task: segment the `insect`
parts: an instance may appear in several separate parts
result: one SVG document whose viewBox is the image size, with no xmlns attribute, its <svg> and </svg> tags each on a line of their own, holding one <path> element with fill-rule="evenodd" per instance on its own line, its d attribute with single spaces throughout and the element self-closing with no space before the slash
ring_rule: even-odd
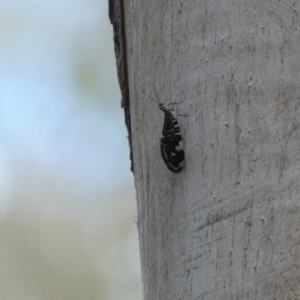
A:
<svg viewBox="0 0 300 300">
<path fill-rule="evenodd" d="M 158 104 L 158 108 L 164 112 L 164 122 L 160 144 L 161 154 L 164 161 L 168 169 L 174 173 L 178 173 L 184 168 L 185 162 L 184 148 L 184 144 L 182 140 L 180 129 L 178 123 L 176 119 L 171 112 L 173 109 L 173 104 L 179 104 L 174 102 L 169 104 L 169 108 L 166 108 L 160 101 L 155 90 L 156 100 L 146 94 L 142 91 L 145 95 L 153 101 Z"/>
</svg>

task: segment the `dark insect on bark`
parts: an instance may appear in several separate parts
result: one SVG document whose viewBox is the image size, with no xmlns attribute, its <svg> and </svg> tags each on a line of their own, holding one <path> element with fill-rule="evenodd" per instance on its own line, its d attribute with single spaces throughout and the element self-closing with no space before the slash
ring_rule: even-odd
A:
<svg viewBox="0 0 300 300">
<path fill-rule="evenodd" d="M 159 109 L 164 112 L 164 123 L 162 133 L 160 146 L 161 150 L 161 154 L 164 161 L 168 169 L 174 173 L 178 173 L 184 168 L 185 164 L 184 144 L 182 140 L 181 134 L 178 122 L 171 112 L 173 109 L 173 105 L 178 103 L 171 103 L 167 109 L 163 104 L 158 98 L 156 91 L 155 92 L 157 100 L 155 100 L 146 94 L 142 91 L 145 95 L 158 104 Z"/>
</svg>

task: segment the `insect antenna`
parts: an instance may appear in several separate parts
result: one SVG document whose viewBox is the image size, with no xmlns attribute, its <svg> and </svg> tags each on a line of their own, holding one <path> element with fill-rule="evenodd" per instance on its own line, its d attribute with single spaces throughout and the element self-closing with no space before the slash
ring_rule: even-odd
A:
<svg viewBox="0 0 300 300">
<path fill-rule="evenodd" d="M 162 103 L 160 102 L 159 99 L 156 100 L 152 98 L 152 97 L 148 95 L 142 90 L 141 90 L 143 94 L 153 101 L 157 104 L 158 104 L 158 105 Z"/>
<path fill-rule="evenodd" d="M 159 99 L 158 96 L 158 95 L 156 91 L 155 84 L 153 85 L 154 89 L 155 95 L 159 104 L 162 104 Z"/>
</svg>

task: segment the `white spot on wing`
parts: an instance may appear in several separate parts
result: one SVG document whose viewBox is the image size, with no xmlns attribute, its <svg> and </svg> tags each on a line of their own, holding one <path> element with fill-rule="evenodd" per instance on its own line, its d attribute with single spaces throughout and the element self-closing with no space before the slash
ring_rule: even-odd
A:
<svg viewBox="0 0 300 300">
<path fill-rule="evenodd" d="M 185 165 L 185 160 L 183 160 L 183 161 L 179 163 L 179 167 L 183 168 Z"/>
<path fill-rule="evenodd" d="M 184 145 L 182 141 L 179 141 L 179 145 L 175 147 L 175 150 L 178 151 L 184 150 Z"/>
</svg>

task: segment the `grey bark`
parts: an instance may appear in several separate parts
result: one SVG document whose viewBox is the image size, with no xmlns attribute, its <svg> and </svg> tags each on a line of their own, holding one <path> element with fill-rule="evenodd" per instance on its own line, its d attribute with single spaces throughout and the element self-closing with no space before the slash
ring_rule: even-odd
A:
<svg viewBox="0 0 300 300">
<path fill-rule="evenodd" d="M 300 182 L 300 131 L 299 122 L 300 68 L 299 3 L 291 1 L 249 0 L 234 1 L 230 0 L 216 1 L 176 0 L 152 1 L 130 0 L 124 2 L 126 36 L 133 154 L 138 206 L 138 227 L 140 243 L 144 300 L 162 299 L 300 299 L 300 272 L 299 268 L 300 240 L 300 212 L 299 208 Z M 189 113 L 187 118 L 177 116 L 186 145 L 186 167 L 180 174 L 173 174 L 165 166 L 160 155 L 159 142 L 163 123 L 163 114 L 154 103 L 145 97 L 141 91 L 154 97 L 154 85 L 162 102 L 184 101 L 175 108 L 179 114 Z"/>
</svg>

